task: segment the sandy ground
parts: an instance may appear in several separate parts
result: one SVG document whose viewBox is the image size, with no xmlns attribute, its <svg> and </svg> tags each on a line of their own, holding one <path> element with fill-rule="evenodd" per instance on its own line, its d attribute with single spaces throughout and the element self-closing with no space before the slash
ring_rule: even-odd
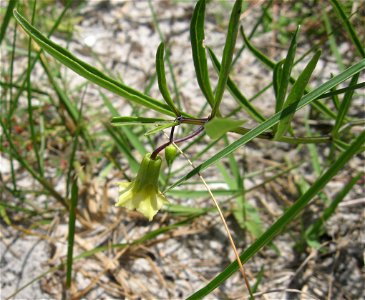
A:
<svg viewBox="0 0 365 300">
<path fill-rule="evenodd" d="M 216 213 L 210 213 L 188 226 L 174 232 L 173 238 L 165 237 L 158 243 L 150 243 L 125 250 L 108 250 L 91 259 L 75 262 L 76 283 L 71 290 L 75 300 L 80 295 L 85 299 L 176 299 L 185 298 L 201 287 L 233 261 L 234 257 L 222 226 Z M 365 299 L 363 254 L 364 246 L 364 231 L 363 188 L 356 185 L 327 225 L 328 239 L 322 242 L 331 250 L 325 253 L 308 248 L 299 254 L 294 249 L 296 232 L 284 234 L 275 239 L 275 247 L 281 251 L 279 256 L 273 247 L 268 247 L 247 263 L 246 268 L 250 277 L 254 279 L 264 266 L 264 275 L 258 291 L 292 289 L 292 293 L 277 292 L 265 295 L 265 299 Z M 153 72 L 155 55 L 160 39 L 157 31 L 153 24 L 147 1 L 109 2 L 92 1 L 84 7 L 69 47 L 71 52 L 100 69 L 109 68 L 115 77 L 120 77 L 127 84 L 141 90 Z M 6 299 L 15 291 L 46 271 L 64 261 L 67 248 L 67 219 L 61 215 L 56 215 L 47 230 L 33 235 L 1 225 L 1 299 Z M 194 70 L 189 45 L 189 22 L 193 7 L 191 2 L 154 1 L 161 31 L 171 50 L 171 59 L 180 89 L 180 101 L 190 114 L 199 113 L 203 100 L 194 77 Z M 120 211 L 109 205 L 101 220 L 90 212 L 92 228 L 86 229 L 79 223 L 80 235 L 76 238 L 75 255 L 107 243 L 121 243 L 132 240 L 164 224 L 166 215 L 162 214 L 158 217 L 159 222 L 149 224 L 132 214 Z M 264 210 L 262 216 L 265 228 L 274 221 L 282 212 L 283 205 L 278 199 L 289 202 L 295 199 L 295 175 L 247 195 L 251 204 Z M 236 152 L 246 162 L 247 172 L 257 171 L 289 157 L 295 161 L 308 159 L 308 152 L 296 150 L 283 144 L 275 144 L 275 154 L 269 142 L 257 141 Z M 232 72 L 232 76 L 248 98 L 252 96 L 270 82 L 271 74 L 246 50 Z M 67 296 L 62 294 L 65 271 L 58 270 L 50 273 L 18 293 L 13 299 L 60 299 Z M 206 23 L 206 44 L 213 48 L 220 57 L 222 51 L 229 8 L 224 4 L 208 4 Z M 237 273 L 210 295 L 209 299 L 243 299 L 243 295 L 247 295 L 242 279 Z M 100 207 L 100 190 L 107 188 L 107 200 L 111 205 L 118 196 L 112 171 L 109 176 L 93 181 L 95 194 L 90 201 Z M 90 121 L 95 111 L 107 121 L 110 117 L 100 98 L 99 89 L 91 84 L 87 91 L 86 114 Z M 337 193 L 352 174 L 363 165 L 363 160 L 357 158 L 325 189 L 329 198 Z M 233 232 L 239 250 L 244 250 L 254 239 L 241 231 L 232 217 L 228 215 L 228 222 Z M 318 81 L 338 72 L 336 65 L 333 61 L 322 60 L 314 73 L 314 79 Z M 285 52 L 272 46 L 272 35 L 263 34 L 253 42 L 278 59 Z M 271 89 L 255 100 L 260 110 L 268 117 L 273 111 L 273 100 Z M 246 32 L 250 31 L 259 13 L 258 7 L 253 6 L 241 19 Z M 119 97 L 103 91 L 118 109 L 121 115 L 129 115 L 132 109 Z M 177 197 L 172 200 L 179 204 L 208 206 L 212 204 L 210 199 L 181 199 Z M 300 220 L 309 224 L 318 214 L 321 201 L 317 200 Z M 74 87 L 84 81 L 70 70 L 64 70 L 69 85 Z M 8 161 L 1 157 L 1 174 L 8 174 Z M 261 179 L 245 179 L 247 189 L 259 183 Z M 203 173 L 207 179 L 217 179 L 214 169 Z M 227 94 L 225 100 L 227 110 L 236 106 Z M 308 165 L 306 177 L 310 181 L 316 178 Z M 67 41 L 61 36 L 55 36 L 54 40 L 65 46 Z M 152 97 L 160 98 L 156 84 L 151 92 Z M 24 178 L 24 186 L 36 186 L 31 180 Z M 40 70 L 35 69 L 35 76 L 44 81 Z M 345 43 L 340 51 L 345 54 L 349 49 Z M 309 48 L 305 44 L 299 51 L 298 56 Z M 61 191 L 64 185 L 61 180 L 56 187 Z M 237 136 L 229 135 L 230 141 L 235 140 Z M 185 164 L 177 161 L 174 168 Z M 363 100 L 355 100 L 361 108 Z M 218 201 L 225 203 L 226 197 L 221 197 Z M 255 122 L 249 121 L 247 127 L 253 126 Z M 224 15 L 218 23 L 216 17 Z M 286 191 L 281 191 L 283 186 L 289 187 Z M 101 59 L 96 62 L 94 53 Z M 208 157 L 217 150 L 210 150 Z M 298 113 L 298 119 L 306 112 Z M 239 38 L 238 47 L 243 42 Z M 297 67 L 303 68 L 304 62 Z M 42 202 L 44 198 L 34 200 Z"/>
</svg>

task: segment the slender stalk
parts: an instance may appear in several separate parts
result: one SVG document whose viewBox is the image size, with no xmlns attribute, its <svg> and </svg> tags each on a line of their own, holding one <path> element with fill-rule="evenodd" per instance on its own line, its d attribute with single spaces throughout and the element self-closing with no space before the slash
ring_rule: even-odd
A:
<svg viewBox="0 0 365 300">
<path fill-rule="evenodd" d="M 11 131 L 12 127 L 11 124 L 12 122 L 10 113 L 11 105 L 13 98 L 13 86 L 12 88 L 13 82 L 13 76 L 14 66 L 16 41 L 17 33 L 17 26 L 15 23 L 14 29 L 11 58 L 10 69 L 10 86 L 9 90 L 10 94 L 9 105 L 7 111 L 7 122 L 10 135 L 11 135 Z M 17 190 L 16 175 L 15 177 L 14 163 L 13 158 L 14 157 L 10 156 L 11 177 L 12 178 L 13 188 L 15 193 Z M 5 110 L 6 110 L 6 106 L 4 105 Z"/>
<path fill-rule="evenodd" d="M 212 192 L 205 180 L 199 172 L 198 171 L 198 175 L 211 197 L 216 207 L 226 232 L 230 243 L 236 257 L 236 260 L 239 266 L 239 268 L 244 279 L 245 283 L 250 295 L 250 299 L 254 299 L 247 277 L 246 272 L 245 274 L 245 269 L 242 263 L 238 252 L 231 234 L 227 224 L 225 220 L 225 218 L 215 197 Z M 192 167 L 195 168 L 194 164 L 191 161 L 186 155 L 176 144 L 176 142 L 173 142 L 174 145 L 178 150 L 187 160 Z"/>
</svg>

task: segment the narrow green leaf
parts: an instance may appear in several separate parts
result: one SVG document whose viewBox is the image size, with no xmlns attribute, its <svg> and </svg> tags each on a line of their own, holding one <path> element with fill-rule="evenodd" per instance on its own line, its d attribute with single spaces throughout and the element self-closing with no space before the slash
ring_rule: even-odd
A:
<svg viewBox="0 0 365 300">
<path fill-rule="evenodd" d="M 56 93 L 59 101 L 59 106 L 64 107 L 67 113 L 74 123 L 76 127 L 80 119 L 79 114 L 75 105 L 68 96 L 58 83 L 54 74 L 52 74 L 52 71 L 43 55 L 40 56 L 40 62 L 45 72 L 52 87 Z M 80 127 L 80 133 L 82 137 L 90 147 L 92 144 L 92 140 L 90 134 L 85 126 Z M 61 113 L 61 118 L 64 118 L 62 114 Z M 71 134 L 75 134 L 72 131 Z"/>
<path fill-rule="evenodd" d="M 303 97 L 298 103 L 294 103 L 282 111 L 277 113 L 267 120 L 243 135 L 242 137 L 223 149 L 181 178 L 168 188 L 168 190 L 173 188 L 209 167 L 211 165 L 220 160 L 247 143 L 279 122 L 280 119 L 298 110 L 307 105 L 324 93 L 333 87 L 341 83 L 350 77 L 364 69 L 365 69 L 365 58 L 360 61 L 346 70 L 310 92 Z"/>
<path fill-rule="evenodd" d="M 4 87 L 5 88 L 12 88 L 19 89 L 22 87 L 17 84 L 10 83 L 6 82 L 0 81 L 0 86 Z M 31 90 L 33 94 L 37 94 L 49 96 L 49 94 L 45 91 L 35 88 L 31 87 L 33 88 Z"/>
<path fill-rule="evenodd" d="M 348 162 L 365 141 L 365 131 L 363 131 L 354 141 L 349 149 L 341 155 L 335 163 L 319 178 L 311 186 L 306 193 L 299 198 L 277 221 L 248 248 L 240 255 L 241 263 L 246 263 L 251 257 L 260 251 L 265 246 L 291 222 L 308 204 L 332 179 Z M 191 300 L 196 299 L 201 299 L 210 293 L 221 284 L 235 273 L 238 269 L 237 261 L 233 261 L 223 272 L 219 274 L 204 287 L 196 292 L 187 299 Z"/>
<path fill-rule="evenodd" d="M 113 117 L 111 121 L 111 125 L 116 126 L 138 125 L 145 124 L 150 124 L 152 125 L 156 123 L 167 122 L 171 122 L 171 120 L 167 120 L 159 118 L 155 118 L 135 117 L 126 117 L 123 116 L 119 117 Z"/>
<path fill-rule="evenodd" d="M 266 56 L 253 46 L 249 40 L 248 40 L 243 31 L 242 26 L 241 28 L 241 34 L 247 46 L 252 53 L 267 66 L 271 69 L 274 69 L 276 64 L 274 61 L 272 61 Z M 327 116 L 333 119 L 336 119 L 336 114 L 325 105 L 323 103 L 316 101 L 315 100 L 312 104 L 315 109 Z M 295 81 L 294 77 L 290 77 L 290 82 L 293 84 Z M 304 93 L 308 93 L 307 89 Z"/>
<path fill-rule="evenodd" d="M 332 137 L 336 137 L 340 128 L 341 127 L 350 107 L 352 98 L 354 93 L 354 90 L 348 90 L 344 95 L 343 100 L 340 105 L 338 113 L 336 120 L 335 125 L 332 131 Z M 359 78 L 359 74 L 355 74 L 352 79 L 349 85 L 351 86 L 356 85 Z"/>
<path fill-rule="evenodd" d="M 204 31 L 205 9 L 205 0 L 199 0 L 196 5 L 193 14 L 191 21 L 190 28 L 190 35 L 192 51 L 194 65 L 198 83 L 201 90 L 209 104 L 212 108 L 214 104 L 214 97 L 210 83 L 209 76 L 207 61 L 204 42 L 205 36 Z"/>
<path fill-rule="evenodd" d="M 266 1 L 265 5 L 262 10 L 260 17 L 256 19 L 256 23 L 255 24 L 252 28 L 249 34 L 249 39 L 251 39 L 254 35 L 255 34 L 257 29 L 263 24 L 265 18 L 267 17 L 269 8 L 271 7 L 273 0 L 268 0 L 270 1 Z M 232 65 L 236 65 L 235 64 L 238 60 L 246 46 L 244 42 L 243 44 L 239 50 L 238 50 L 236 55 L 232 63 Z"/>
<path fill-rule="evenodd" d="M 309 155 L 311 160 L 312 165 L 315 175 L 319 176 L 321 173 L 321 167 L 320 163 L 319 154 L 317 150 L 317 148 L 315 144 L 308 144 L 306 145 L 309 151 Z M 308 136 L 312 135 L 311 134 L 311 131 L 307 121 L 306 124 L 305 125 Z"/>
<path fill-rule="evenodd" d="M 276 99 L 277 97 L 278 99 L 278 93 L 280 85 L 282 74 L 282 67 L 285 61 L 286 60 L 282 60 L 275 64 L 273 71 L 273 86 Z"/>
<path fill-rule="evenodd" d="M 223 118 L 215 117 L 204 125 L 205 130 L 208 136 L 212 139 L 217 139 L 219 138 L 229 131 L 234 129 L 240 126 L 246 122 L 247 121 L 229 119 L 227 118 Z"/>
<path fill-rule="evenodd" d="M 210 211 L 214 211 L 215 208 L 214 207 L 208 208 L 202 208 L 194 207 L 179 205 L 175 205 L 167 204 L 163 209 L 168 212 L 176 215 L 183 216 L 190 216 L 198 214 L 201 215 L 206 213 Z"/>
<path fill-rule="evenodd" d="M 224 48 L 221 66 L 217 85 L 215 94 L 214 105 L 212 111 L 212 117 L 214 117 L 219 111 L 220 104 L 222 100 L 226 84 L 229 74 L 231 67 L 233 56 L 235 46 L 238 32 L 239 24 L 239 19 L 241 14 L 242 4 L 242 0 L 236 0 L 231 13 L 228 29 L 226 40 Z"/>
<path fill-rule="evenodd" d="M 156 70 L 158 81 L 158 83 L 159 89 L 164 99 L 167 104 L 175 114 L 176 116 L 180 116 L 181 114 L 174 104 L 169 92 L 166 80 L 166 77 L 164 63 L 164 43 L 160 43 L 160 44 L 156 53 Z"/>
<path fill-rule="evenodd" d="M 246 36 L 243 30 L 243 28 L 241 25 L 240 30 L 241 36 L 243 37 L 244 41 L 248 48 L 254 55 L 256 57 L 266 65 L 270 68 L 273 69 L 275 68 L 276 63 L 271 60 L 270 58 L 265 55 L 260 51 L 254 47 L 250 41 Z"/>
<path fill-rule="evenodd" d="M 77 179 L 74 179 L 71 190 L 71 204 L 69 213 L 68 236 L 67 260 L 66 267 L 66 287 L 69 288 L 71 287 L 72 274 L 73 258 L 73 251 L 74 241 L 75 231 L 76 215 L 76 211 L 78 199 L 78 192 Z"/>
<path fill-rule="evenodd" d="M 77 148 L 78 146 L 78 138 L 82 128 L 82 124 L 81 120 L 82 120 L 83 99 L 84 98 L 82 98 L 80 106 L 78 113 L 78 119 L 76 123 L 77 129 L 76 127 L 76 131 L 74 134 L 69 162 L 69 166 L 66 179 L 66 198 L 68 199 L 69 196 L 70 184 L 72 180 L 72 171 L 74 170 L 74 166 Z"/>
<path fill-rule="evenodd" d="M 148 131 L 144 134 L 146 136 L 154 134 L 168 128 L 175 126 L 179 124 L 176 120 L 175 122 L 171 122 L 160 125 L 158 125 L 154 128 Z"/>
<path fill-rule="evenodd" d="M 36 43 L 56 59 L 83 77 L 100 86 L 128 100 L 142 105 L 167 115 L 173 116 L 174 114 L 168 106 L 144 94 L 124 85 L 117 81 L 107 76 L 92 66 L 84 62 L 76 57 L 67 50 L 51 41 L 43 35 L 34 27 L 15 9 L 14 12 L 14 16 L 26 33 L 33 38 Z"/>
<path fill-rule="evenodd" d="M 298 102 L 303 95 L 306 87 L 313 72 L 317 64 L 321 54 L 321 51 L 317 51 L 316 53 L 307 65 L 294 84 L 284 104 L 283 109 L 287 108 L 288 106 Z M 294 116 L 294 112 L 281 119 L 277 127 L 277 130 L 275 135 L 275 139 L 280 139 L 287 131 Z"/>
<path fill-rule="evenodd" d="M 67 94 L 60 86 L 57 82 L 56 79 L 56 75 L 52 73 L 52 69 L 44 58 L 45 57 L 41 56 L 40 61 L 43 68 L 48 78 L 50 84 L 54 90 L 59 99 L 60 103 L 59 105 L 63 105 L 69 116 L 72 120 L 76 123 L 79 118 L 77 109 L 73 102 L 70 100 Z"/>
<path fill-rule="evenodd" d="M 26 87 L 26 78 L 24 79 L 25 74 L 26 76 L 26 72 L 21 75 L 21 77 L 18 82 L 22 81 L 22 83 L 17 93 L 12 102 L 11 108 L 9 114 L 12 115 L 18 106 L 19 99 L 23 92 Z M 63 18 L 73 2 L 73 0 L 67 0 L 65 5 L 62 11 L 53 24 L 51 29 L 46 37 L 50 38 L 60 24 Z M 37 53 L 37 54 L 31 65 L 30 71 L 33 70 L 33 69 L 37 62 L 39 58 L 42 51 L 41 51 Z"/>
<path fill-rule="evenodd" d="M 295 52 L 296 54 L 297 40 L 298 36 L 300 27 L 298 27 L 293 37 L 292 38 L 290 46 L 287 55 L 283 64 L 283 67 L 281 72 L 280 73 L 280 84 L 277 92 L 276 105 L 275 112 L 282 110 L 286 93 L 288 88 L 291 75 L 291 72 L 294 64 Z"/>
<path fill-rule="evenodd" d="M 265 121 L 266 119 L 248 100 L 240 91 L 237 86 L 230 77 L 228 77 L 227 82 L 227 86 L 229 91 L 234 98 L 243 108 L 252 118 L 259 122 Z M 217 58 L 212 50 L 208 46 L 208 52 L 215 69 L 216 69 L 219 74 L 221 67 L 221 66 Z"/>
<path fill-rule="evenodd" d="M 17 0 L 9 0 L 6 12 L 1 25 L 0 34 L 0 46 L 2 42 L 4 37 L 9 23 L 12 16 L 13 9 L 14 9 L 17 3 Z"/>
<path fill-rule="evenodd" d="M 345 27 L 345 28 L 349 34 L 352 41 L 362 58 L 365 58 L 365 50 L 364 46 L 361 42 L 356 33 L 348 17 L 347 17 L 341 4 L 338 0 L 330 0 L 331 3 L 335 10 L 335 11 L 340 18 L 343 23 Z"/>
<path fill-rule="evenodd" d="M 28 44 L 28 65 L 26 73 L 27 91 L 27 104 L 29 122 L 30 134 L 33 148 L 37 163 L 40 176 L 44 177 L 43 176 L 44 171 L 43 171 L 41 159 L 39 153 L 39 146 L 37 141 L 36 134 L 35 123 L 33 119 L 32 94 L 31 91 L 32 91 L 31 74 L 31 51 L 32 53 L 31 39 L 29 39 Z M 32 7 L 32 13 L 31 22 L 33 23 L 34 22 L 36 7 L 36 1 L 34 1 Z"/>
<path fill-rule="evenodd" d="M 170 50 L 169 52 L 167 48 L 166 51 L 166 59 L 170 73 L 170 74 L 172 81 L 174 93 L 175 98 L 174 99 L 177 104 L 177 108 L 181 108 L 180 96 L 178 95 L 180 94 L 178 85 L 177 83 L 175 74 L 173 68 L 173 64 L 171 63 L 170 56 Z M 152 14 L 153 23 L 157 30 L 160 37 L 161 43 L 164 39 L 164 37 L 162 31 L 160 30 L 159 21 L 155 10 L 151 0 L 147 0 Z"/>
<path fill-rule="evenodd" d="M 341 94 L 345 93 L 351 90 L 355 90 L 357 89 L 364 88 L 365 86 L 365 82 L 360 83 L 356 84 L 340 89 L 337 89 L 330 92 L 324 94 L 317 98 L 319 99 L 326 98 Z"/>
</svg>

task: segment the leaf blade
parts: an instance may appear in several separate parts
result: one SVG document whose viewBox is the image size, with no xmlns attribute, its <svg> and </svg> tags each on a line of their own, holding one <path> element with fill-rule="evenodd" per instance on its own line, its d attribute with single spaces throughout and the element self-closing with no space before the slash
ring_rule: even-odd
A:
<svg viewBox="0 0 365 300">
<path fill-rule="evenodd" d="M 168 106 L 144 94 L 124 85 L 117 81 L 107 76 L 92 66 L 84 62 L 76 57 L 67 50 L 51 41 L 42 34 L 34 27 L 15 9 L 13 12 L 15 18 L 19 24 L 29 36 L 31 36 L 34 40 L 39 45 L 52 56 L 63 64 L 71 69 L 78 74 L 92 82 L 128 100 L 142 105 L 164 114 L 172 116 L 174 115 Z"/>
<path fill-rule="evenodd" d="M 159 46 L 156 53 L 156 70 L 158 82 L 159 89 L 164 99 L 167 104 L 175 114 L 176 116 L 180 116 L 181 114 L 175 105 L 170 95 L 167 84 L 166 80 L 166 76 L 164 64 L 164 44 L 162 41 Z"/>
<path fill-rule="evenodd" d="M 240 91 L 237 86 L 229 76 L 228 75 L 227 84 L 228 90 L 236 101 L 239 103 L 252 118 L 259 122 L 265 121 L 266 119 L 248 100 Z M 212 63 L 219 74 L 221 66 L 216 56 L 212 50 L 208 46 L 208 52 L 210 56 Z"/>
<path fill-rule="evenodd" d="M 345 28 L 349 34 L 351 39 L 357 50 L 362 57 L 363 58 L 365 58 L 365 48 L 364 48 L 353 27 L 345 13 L 343 8 L 341 4 L 338 0 L 330 0 L 331 3 L 341 20 L 344 24 Z"/>
<path fill-rule="evenodd" d="M 169 190 L 177 186 L 210 166 L 219 160 L 225 157 L 237 149 L 253 139 L 279 122 L 280 119 L 286 115 L 292 113 L 292 109 L 298 110 L 307 105 L 324 93 L 345 80 L 364 69 L 365 69 L 365 59 L 362 60 L 320 86 L 307 94 L 299 101 L 289 106 L 284 110 L 277 113 L 242 136 L 242 137 L 223 149 L 188 173 L 166 189 Z"/>
<path fill-rule="evenodd" d="M 138 117 L 130 116 L 132 117 L 121 116 L 119 117 L 113 117 L 111 121 L 111 124 L 114 126 L 126 126 L 131 125 L 152 124 L 156 123 L 165 122 L 171 122 L 171 120 L 167 120 L 159 118 L 154 118 Z"/>
<path fill-rule="evenodd" d="M 318 62 L 319 58 L 321 54 L 321 51 L 317 51 L 316 53 L 307 65 L 294 84 L 291 91 L 288 96 L 284 104 L 283 109 L 287 108 L 290 105 L 296 102 L 298 102 L 303 95 L 306 87 L 313 72 Z M 294 116 L 295 111 L 292 114 L 288 115 L 281 119 L 277 127 L 277 130 L 275 134 L 275 139 L 280 139 L 287 131 Z"/>
<path fill-rule="evenodd" d="M 215 116 L 219 111 L 219 107 L 222 100 L 231 67 L 232 63 L 233 55 L 234 50 L 238 33 L 239 23 L 239 19 L 241 14 L 242 4 L 242 0 L 236 0 L 231 13 L 228 29 L 226 40 L 224 48 L 221 66 L 219 74 L 218 83 L 216 89 L 214 103 L 211 116 Z"/>
<path fill-rule="evenodd" d="M 199 86 L 210 106 L 214 106 L 214 97 L 210 83 L 209 75 L 208 70 L 207 60 L 204 43 L 205 35 L 204 31 L 205 9 L 205 0 L 199 0 L 196 5 L 193 14 L 191 21 L 190 28 L 190 36 L 191 44 L 194 66 Z"/>
<path fill-rule="evenodd" d="M 287 225 L 303 210 L 312 198 L 316 196 L 319 191 L 333 178 L 354 155 L 359 147 L 364 143 L 365 137 L 365 131 L 363 131 L 355 140 L 347 151 L 343 153 L 333 165 L 320 177 L 314 183 L 303 196 L 302 196 L 266 231 L 247 249 L 240 255 L 240 258 L 243 263 L 247 262 L 250 258 L 266 245 Z M 235 273 L 238 269 L 237 261 L 233 261 L 223 272 L 219 274 L 204 287 L 199 290 L 186 299 L 192 300 L 195 299 L 201 299 L 207 295 Z"/>
<path fill-rule="evenodd" d="M 283 107 L 285 96 L 289 85 L 290 77 L 294 61 L 296 51 L 297 43 L 297 39 L 300 27 L 298 27 L 291 41 L 291 42 L 287 55 L 283 64 L 282 72 L 280 72 L 280 84 L 278 88 L 276 102 L 275 112 L 276 112 L 280 111 Z"/>
</svg>

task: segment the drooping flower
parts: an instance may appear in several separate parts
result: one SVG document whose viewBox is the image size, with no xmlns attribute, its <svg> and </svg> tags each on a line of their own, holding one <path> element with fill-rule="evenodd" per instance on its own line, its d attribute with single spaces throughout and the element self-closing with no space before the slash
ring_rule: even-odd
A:
<svg viewBox="0 0 365 300">
<path fill-rule="evenodd" d="M 132 182 L 127 182 L 119 183 L 119 198 L 115 206 L 122 207 L 132 210 L 136 209 L 151 221 L 161 207 L 168 202 L 164 195 L 159 190 L 158 185 L 158 181 L 162 160 L 158 155 L 155 159 L 151 159 L 151 154 L 147 152 L 142 161 L 137 176 Z"/>
</svg>

